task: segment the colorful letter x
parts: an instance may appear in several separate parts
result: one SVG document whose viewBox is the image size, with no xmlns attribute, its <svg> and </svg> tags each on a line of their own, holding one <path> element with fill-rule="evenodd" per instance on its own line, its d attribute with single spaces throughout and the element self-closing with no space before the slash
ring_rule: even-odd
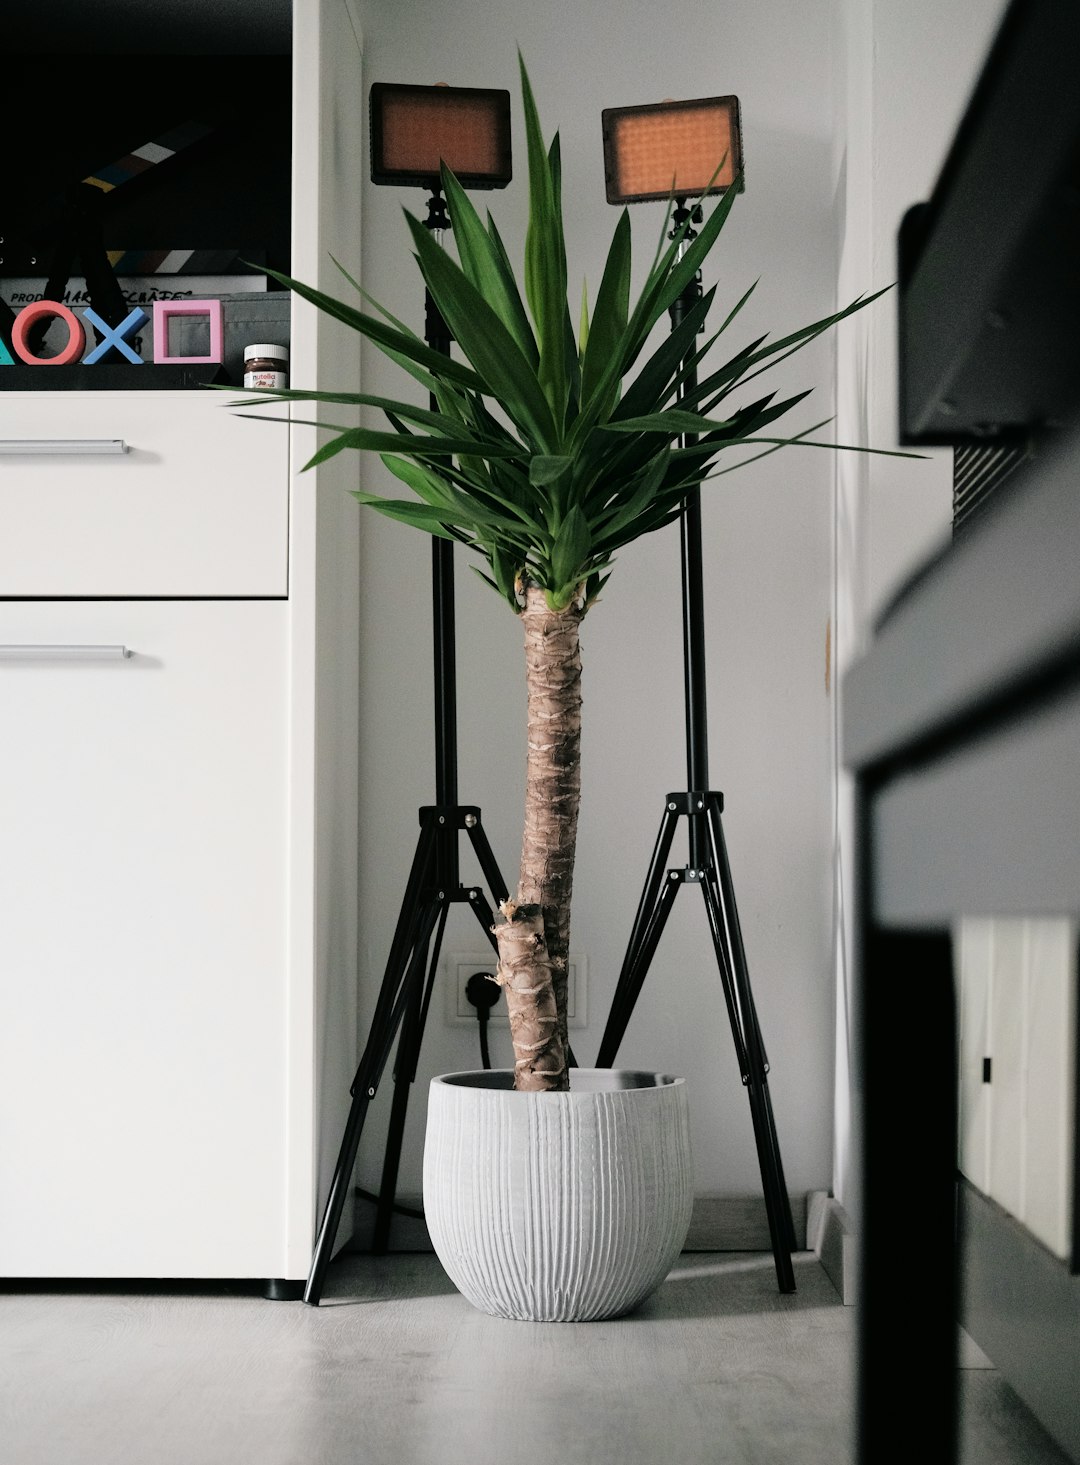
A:
<svg viewBox="0 0 1080 1465">
<path fill-rule="evenodd" d="M 101 342 L 84 358 L 83 365 L 96 364 L 110 349 L 115 348 L 133 364 L 143 364 L 142 359 L 137 353 L 123 338 L 135 331 L 150 318 L 141 307 L 134 307 L 125 319 L 115 328 L 108 326 L 91 307 L 84 307 L 83 316 L 102 336 Z"/>
</svg>

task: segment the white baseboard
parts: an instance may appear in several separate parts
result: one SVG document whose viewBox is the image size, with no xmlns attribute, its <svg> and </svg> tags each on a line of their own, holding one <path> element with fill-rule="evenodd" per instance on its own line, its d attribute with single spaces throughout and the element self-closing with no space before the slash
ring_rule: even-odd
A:
<svg viewBox="0 0 1080 1465">
<path fill-rule="evenodd" d="M 850 1218 L 842 1205 L 826 1192 L 811 1192 L 807 1198 L 807 1248 L 815 1253 L 846 1307 L 855 1303 L 857 1271 L 857 1241 Z"/>
</svg>

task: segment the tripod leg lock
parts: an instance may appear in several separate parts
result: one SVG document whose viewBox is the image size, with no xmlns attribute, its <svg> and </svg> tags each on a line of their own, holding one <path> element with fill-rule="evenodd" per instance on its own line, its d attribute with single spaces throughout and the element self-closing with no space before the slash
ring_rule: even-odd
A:
<svg viewBox="0 0 1080 1465">
<path fill-rule="evenodd" d="M 671 791 L 664 797 L 667 810 L 674 813 L 689 815 L 703 814 L 710 806 L 714 806 L 722 813 L 724 802 L 722 793 L 714 790 Z"/>
<path fill-rule="evenodd" d="M 477 806 L 445 805 L 430 805 L 419 808 L 419 820 L 422 827 L 429 824 L 436 828 L 475 829 L 481 822 L 481 809 Z"/>
</svg>

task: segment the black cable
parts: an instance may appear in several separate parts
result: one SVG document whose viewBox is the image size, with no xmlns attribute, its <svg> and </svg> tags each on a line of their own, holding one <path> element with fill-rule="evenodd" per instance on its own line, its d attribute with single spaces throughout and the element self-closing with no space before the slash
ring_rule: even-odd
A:
<svg viewBox="0 0 1080 1465">
<path fill-rule="evenodd" d="M 477 1010 L 482 1067 L 486 1070 L 490 1070 L 491 1066 L 488 1042 L 488 1019 L 491 1008 L 499 1001 L 500 989 L 488 972 L 479 971 L 472 974 L 467 981 L 465 991 L 467 999 Z"/>
</svg>

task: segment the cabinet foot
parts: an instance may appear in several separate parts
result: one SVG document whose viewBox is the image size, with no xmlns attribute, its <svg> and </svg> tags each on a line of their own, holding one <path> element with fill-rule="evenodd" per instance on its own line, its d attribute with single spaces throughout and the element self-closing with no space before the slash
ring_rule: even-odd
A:
<svg viewBox="0 0 1080 1465">
<path fill-rule="evenodd" d="M 300 1300 L 303 1296 L 305 1283 L 303 1279 L 299 1280 L 276 1278 L 269 1278 L 263 1282 L 263 1295 L 267 1300 L 280 1301 L 293 1301 Z"/>
</svg>

